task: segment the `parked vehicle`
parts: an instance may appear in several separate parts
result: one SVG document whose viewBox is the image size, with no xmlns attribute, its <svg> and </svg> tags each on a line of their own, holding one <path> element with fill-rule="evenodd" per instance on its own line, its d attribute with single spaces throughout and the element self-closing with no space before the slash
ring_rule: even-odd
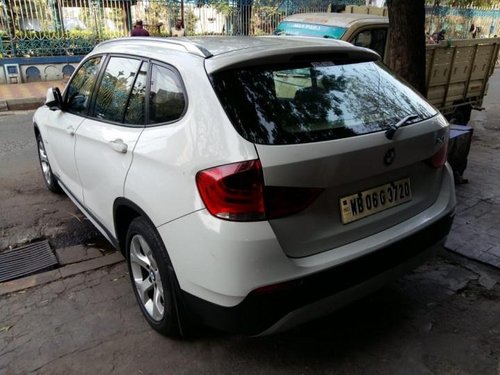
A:
<svg viewBox="0 0 500 375">
<path fill-rule="evenodd" d="M 426 98 L 453 122 L 459 124 L 465 124 L 469 121 L 472 109 L 482 107 L 482 101 L 487 92 L 488 80 L 494 70 L 498 55 L 500 43 L 500 38 L 488 38 L 490 39 L 445 40 L 437 44 L 430 44 L 426 46 Z M 283 19 L 274 32 L 279 35 L 295 35 L 310 36 L 339 39 L 347 41 L 357 46 L 369 48 L 375 51 L 385 60 L 387 56 L 388 40 L 390 31 L 387 10 L 383 8 L 356 6 L 349 6 L 339 13 L 314 13 L 296 14 Z"/>
<path fill-rule="evenodd" d="M 410 268 L 443 242 L 450 228 L 455 210 L 454 180 L 446 160 L 448 124 L 442 115 L 377 61 L 376 53 L 341 41 L 306 38 L 269 37 L 249 38 L 224 37 L 183 39 L 127 38 L 100 43 L 81 63 L 62 93 L 49 89 L 46 103 L 33 116 L 41 167 L 47 187 L 54 192 L 63 190 L 113 245 L 122 250 L 127 259 L 132 286 L 144 316 L 153 328 L 166 335 L 185 334 L 190 326 L 200 323 L 229 331 L 250 334 L 271 333 L 326 314 L 363 295 Z"/>
</svg>

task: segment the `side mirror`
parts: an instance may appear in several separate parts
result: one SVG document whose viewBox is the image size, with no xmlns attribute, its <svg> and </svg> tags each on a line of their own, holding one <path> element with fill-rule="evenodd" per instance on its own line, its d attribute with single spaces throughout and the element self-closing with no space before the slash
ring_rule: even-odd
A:
<svg viewBox="0 0 500 375">
<path fill-rule="evenodd" d="M 46 97 L 45 106 L 46 104 L 49 108 L 49 109 L 54 111 L 63 109 L 63 101 L 61 93 L 58 87 L 54 87 L 56 88 L 52 88 L 48 89 Z"/>
</svg>

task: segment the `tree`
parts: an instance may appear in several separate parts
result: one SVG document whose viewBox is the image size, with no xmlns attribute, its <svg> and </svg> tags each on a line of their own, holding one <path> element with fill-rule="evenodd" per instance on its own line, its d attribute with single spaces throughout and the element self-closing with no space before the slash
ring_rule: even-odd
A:
<svg viewBox="0 0 500 375">
<path fill-rule="evenodd" d="M 425 96 L 425 36 L 424 32 L 425 28 L 425 0 L 388 0 L 387 4 L 389 16 L 389 26 L 391 31 L 389 41 L 388 66 L 409 82 L 416 89 Z"/>
</svg>

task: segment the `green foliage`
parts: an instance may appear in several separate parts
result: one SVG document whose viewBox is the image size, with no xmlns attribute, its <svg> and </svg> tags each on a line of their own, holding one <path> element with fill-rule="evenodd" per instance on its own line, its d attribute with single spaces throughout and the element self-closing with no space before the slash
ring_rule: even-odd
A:
<svg viewBox="0 0 500 375">
<path fill-rule="evenodd" d="M 191 9 L 188 9 L 185 13 L 185 19 L 184 17 L 185 23 L 185 27 L 186 35 L 192 35 L 194 32 L 196 23 L 198 20 L 194 13 Z"/>
<path fill-rule="evenodd" d="M 200 7 L 206 5 L 213 7 L 220 13 L 225 14 L 223 15 L 228 15 L 230 14 L 232 9 L 233 9 L 233 2 L 230 0 L 198 0 L 196 3 L 198 7 Z"/>
<path fill-rule="evenodd" d="M 463 7 L 480 7 L 478 8 L 485 7 L 500 7 L 500 0 L 435 0 L 430 2 L 431 5 L 440 6 Z"/>
<path fill-rule="evenodd" d="M 169 2 L 152 1 L 149 4 L 148 10 L 145 19 L 143 19 L 145 26 L 151 35 L 156 36 L 161 36 L 168 35 L 170 29 L 169 20 L 177 16 L 180 12 L 180 2 L 174 5 Z"/>
</svg>

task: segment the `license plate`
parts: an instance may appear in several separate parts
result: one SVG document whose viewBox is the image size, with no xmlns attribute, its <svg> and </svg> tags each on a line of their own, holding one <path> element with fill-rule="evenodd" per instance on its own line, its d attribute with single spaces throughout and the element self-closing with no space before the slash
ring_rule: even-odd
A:
<svg viewBox="0 0 500 375">
<path fill-rule="evenodd" d="M 344 197 L 340 199 L 341 218 L 344 225 L 360 219 L 409 201 L 412 199 L 410 180 L 408 177 L 400 180 Z"/>
</svg>

